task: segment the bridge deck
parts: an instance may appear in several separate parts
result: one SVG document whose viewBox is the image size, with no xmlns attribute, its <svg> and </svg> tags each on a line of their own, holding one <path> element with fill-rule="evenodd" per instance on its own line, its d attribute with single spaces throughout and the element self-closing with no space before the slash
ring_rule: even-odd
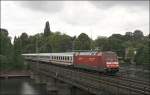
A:
<svg viewBox="0 0 150 95">
<path fill-rule="evenodd" d="M 50 64 L 48 64 L 41 62 L 38 63 L 34 62 L 30 62 L 32 67 L 33 72 L 38 73 L 42 75 L 44 75 L 48 77 L 52 77 L 59 80 L 63 81 L 67 83 L 75 86 L 85 90 L 89 92 L 97 95 L 101 95 L 101 94 L 106 92 L 111 94 L 117 95 L 115 94 L 122 95 L 149 95 L 150 93 L 150 88 L 149 83 L 145 83 L 141 82 L 131 81 L 123 79 L 117 78 L 119 77 L 114 78 L 107 76 L 101 76 L 91 73 L 85 72 L 75 69 L 71 69 L 66 67 L 58 66 Z"/>
</svg>

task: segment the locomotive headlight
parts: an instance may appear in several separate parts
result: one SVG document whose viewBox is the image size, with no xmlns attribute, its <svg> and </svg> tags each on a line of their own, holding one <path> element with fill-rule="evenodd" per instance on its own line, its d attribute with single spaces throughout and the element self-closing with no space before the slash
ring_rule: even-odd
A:
<svg viewBox="0 0 150 95">
<path fill-rule="evenodd" d="M 113 62 L 106 62 L 106 64 L 111 64 Z"/>
<path fill-rule="evenodd" d="M 113 62 L 113 64 L 118 64 L 118 62 Z"/>
</svg>

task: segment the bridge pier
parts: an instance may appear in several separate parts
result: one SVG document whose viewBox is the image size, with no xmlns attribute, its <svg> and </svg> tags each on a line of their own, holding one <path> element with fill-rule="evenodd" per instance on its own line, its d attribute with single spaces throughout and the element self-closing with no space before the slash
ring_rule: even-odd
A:
<svg viewBox="0 0 150 95">
<path fill-rule="evenodd" d="M 30 78 L 33 79 L 34 79 L 34 73 L 32 72 L 30 72 Z"/>
<path fill-rule="evenodd" d="M 35 83 L 40 84 L 41 80 L 40 82 L 40 78 L 39 75 L 35 75 L 34 77 L 35 81 Z"/>
<path fill-rule="evenodd" d="M 46 87 L 49 95 L 57 95 L 58 89 L 56 85 L 56 79 L 49 77 L 47 80 Z"/>
<path fill-rule="evenodd" d="M 76 87 L 72 86 L 71 90 L 71 94 L 69 95 L 95 95 L 88 92 L 83 90 Z"/>
</svg>

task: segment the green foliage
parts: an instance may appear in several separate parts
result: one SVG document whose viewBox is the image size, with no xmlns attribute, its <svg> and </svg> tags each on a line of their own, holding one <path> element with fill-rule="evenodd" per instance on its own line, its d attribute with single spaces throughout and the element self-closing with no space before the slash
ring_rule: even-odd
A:
<svg viewBox="0 0 150 95">
<path fill-rule="evenodd" d="M 133 34 L 134 39 L 137 40 L 137 39 L 141 40 L 144 36 L 143 37 L 143 32 L 140 30 L 135 30 Z"/>
<path fill-rule="evenodd" d="M 116 37 L 113 35 L 108 38 L 109 42 L 110 50 L 116 52 L 117 52 L 118 56 L 123 57 L 124 57 L 124 53 L 125 47 L 124 49 L 122 37 Z"/>
<path fill-rule="evenodd" d="M 128 52 L 127 56 L 130 58 L 132 58 L 136 55 L 135 54 L 136 49 L 132 47 L 128 47 Z"/>
<path fill-rule="evenodd" d="M 95 41 L 95 47 L 100 49 L 102 51 L 106 51 L 110 50 L 108 38 L 104 37 L 98 37 Z"/>
<path fill-rule="evenodd" d="M 45 25 L 44 32 L 44 36 L 49 36 L 51 32 L 49 22 L 47 21 Z"/>
<path fill-rule="evenodd" d="M 26 53 L 41 53 L 60 52 L 66 52 L 74 50 L 88 50 L 98 48 L 102 51 L 113 51 L 117 53 L 120 58 L 121 56 L 124 60 L 122 61 L 125 61 L 129 63 L 134 60 L 137 64 L 150 64 L 150 58 L 149 41 L 149 36 L 143 36 L 143 32 L 139 30 L 134 31 L 134 33 L 129 32 L 125 35 L 115 34 L 107 38 L 108 37 L 99 37 L 95 40 L 90 39 L 87 34 L 83 33 L 80 34 L 77 38 L 75 37 L 71 37 L 65 34 L 61 34 L 60 32 L 52 32 L 50 31 L 49 22 L 46 22 L 46 27 L 45 25 L 44 33 L 37 34 L 32 36 L 28 36 L 28 34 L 24 33 L 22 33 L 20 37 L 16 37 L 14 38 L 14 42 L 12 45 L 10 37 L 8 35 L 8 31 L 4 29 L 1 29 L 0 36 L 0 61 L 0 65 L 1 69 L 19 69 L 26 68 L 23 63 L 24 61 L 21 55 L 21 54 Z M 137 52 L 136 54 L 133 52 Z"/>
<path fill-rule="evenodd" d="M 52 52 L 62 52 L 71 51 L 72 47 L 72 38 L 69 36 L 65 34 L 61 34 L 60 32 L 57 32 L 53 34 L 54 35 L 49 36 L 48 40 L 49 44 L 50 42 L 52 47 Z"/>
<path fill-rule="evenodd" d="M 12 55 L 13 57 L 13 47 L 12 46 L 10 37 L 8 35 L 8 31 L 5 29 L 0 29 L 0 69 L 7 68 L 7 67 L 10 68 L 12 68 L 8 65 L 12 64 L 13 60 Z"/>
<path fill-rule="evenodd" d="M 142 47 L 137 50 L 137 53 L 135 57 L 135 60 L 137 64 L 150 64 L 150 52 L 149 47 L 150 46 L 146 45 Z"/>
<path fill-rule="evenodd" d="M 83 33 L 81 33 L 75 41 L 74 44 L 75 42 L 75 49 L 78 50 L 90 50 L 91 48 L 91 40 L 88 36 L 87 34 Z"/>
</svg>

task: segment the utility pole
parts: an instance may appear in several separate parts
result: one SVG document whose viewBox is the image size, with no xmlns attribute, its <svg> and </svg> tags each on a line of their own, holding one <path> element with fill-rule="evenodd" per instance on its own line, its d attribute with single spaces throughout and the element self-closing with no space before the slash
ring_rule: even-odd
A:
<svg viewBox="0 0 150 95">
<path fill-rule="evenodd" d="M 38 48 L 38 40 L 39 36 L 38 38 L 39 34 L 37 34 L 36 39 L 36 53 L 37 55 L 39 51 Z M 36 56 L 36 61 L 37 59 L 36 66 L 36 73 L 38 71 L 39 65 L 39 56 Z"/>
<path fill-rule="evenodd" d="M 38 34 L 36 37 L 36 53 L 40 52 L 38 50 Z"/>
<path fill-rule="evenodd" d="M 92 27 L 94 26 L 91 26 L 91 37 L 90 46 L 92 52 Z"/>
</svg>

